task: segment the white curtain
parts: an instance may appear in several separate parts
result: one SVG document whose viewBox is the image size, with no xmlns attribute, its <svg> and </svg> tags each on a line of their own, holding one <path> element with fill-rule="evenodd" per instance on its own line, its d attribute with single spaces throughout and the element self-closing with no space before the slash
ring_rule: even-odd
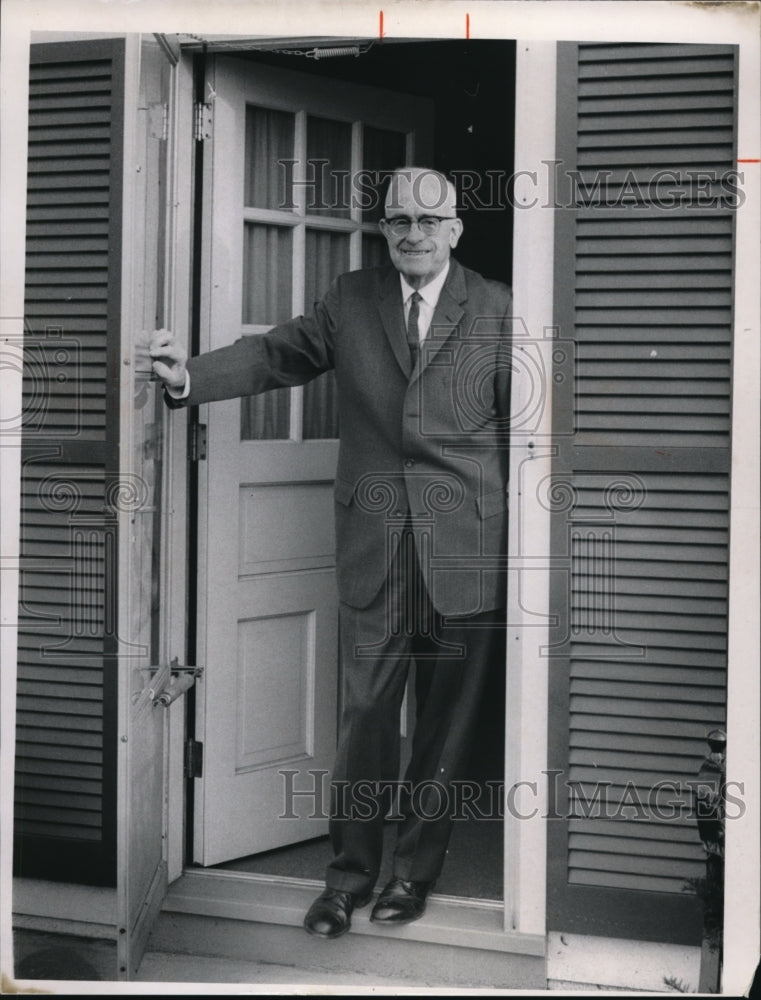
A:
<svg viewBox="0 0 761 1000">
<path fill-rule="evenodd" d="M 245 165 L 245 206 L 250 207 L 287 210 L 292 208 L 292 192 L 285 189 L 285 181 L 289 175 L 280 161 L 294 158 L 295 114 L 249 105 L 246 110 Z"/>
<path fill-rule="evenodd" d="M 316 300 L 324 294 L 333 278 L 349 269 L 349 240 L 348 235 L 315 230 L 306 230 L 305 307 L 307 312 Z M 303 439 L 332 438 L 338 437 L 338 417 L 334 374 L 329 372 L 304 386 Z"/>
<path fill-rule="evenodd" d="M 244 232 L 243 291 L 242 317 L 244 323 L 273 325 L 290 318 L 292 314 L 292 230 L 288 227 L 246 223 Z M 243 440 L 286 439 L 290 436 L 290 390 L 280 389 L 242 400 L 242 418 L 241 435 Z"/>
<path fill-rule="evenodd" d="M 350 200 L 351 192 L 349 172 L 351 165 L 351 123 L 308 116 L 306 149 L 307 153 L 306 178 L 314 181 L 314 186 L 307 187 L 307 214 L 343 218 L 350 217 Z"/>
</svg>

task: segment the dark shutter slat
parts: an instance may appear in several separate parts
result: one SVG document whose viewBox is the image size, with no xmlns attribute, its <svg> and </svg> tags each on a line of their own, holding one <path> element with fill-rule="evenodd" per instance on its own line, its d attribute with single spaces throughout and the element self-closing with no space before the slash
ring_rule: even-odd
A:
<svg viewBox="0 0 761 1000">
<path fill-rule="evenodd" d="M 695 868 L 701 859 L 694 857 L 684 860 L 671 858 L 667 859 L 649 856 L 641 861 L 625 855 L 610 856 L 602 852 L 591 852 L 573 849 L 571 863 L 574 868 L 589 868 L 600 876 L 606 872 L 648 878 L 659 876 L 671 880 L 681 879 L 683 884 L 686 879 L 694 876 Z"/>
<path fill-rule="evenodd" d="M 83 703 L 70 712 L 65 711 L 66 705 L 56 705 L 57 712 L 53 713 L 46 713 L 38 709 L 42 706 L 35 705 L 33 711 L 23 711 L 23 701 L 17 714 L 17 721 L 20 725 L 49 730 L 53 733 L 58 730 L 68 730 L 74 726 L 82 734 L 102 733 L 102 709 L 97 705 L 98 710 L 86 712 L 87 707 L 93 708 L 92 704 Z M 34 699 L 25 699 L 26 703 Z"/>
<path fill-rule="evenodd" d="M 36 836 L 43 838 L 46 846 L 50 844 L 50 838 L 63 839 L 71 838 L 82 845 L 83 851 L 99 845 L 102 839 L 102 830 L 98 827 L 90 829 L 79 824 L 71 826 L 60 821 L 60 817 L 54 817 L 49 823 L 30 818 L 26 813 L 23 817 L 24 830 L 27 841 Z"/>
<path fill-rule="evenodd" d="M 57 805 L 47 804 L 33 805 L 22 799 L 16 799 L 15 810 L 21 819 L 33 822 L 46 822 L 57 826 L 69 824 L 73 827 L 76 823 L 76 828 L 87 827 L 100 830 L 101 825 L 101 811 L 97 808 L 98 802 L 82 802 L 82 809 L 67 808 Z"/>
<path fill-rule="evenodd" d="M 67 87 L 65 94 L 53 88 L 47 96 L 39 85 L 30 87 L 30 102 L 36 113 L 35 118 L 37 122 L 42 122 L 41 113 L 50 110 L 60 112 L 61 103 L 65 96 L 67 110 L 101 108 L 108 112 L 111 106 L 111 95 L 108 87 L 101 89 L 93 86 L 79 92 L 71 86 Z"/>
<path fill-rule="evenodd" d="M 681 877 L 668 878 L 664 877 L 660 878 L 647 875 L 640 871 L 635 874 L 625 874 L 606 871 L 577 871 L 575 866 L 569 870 L 569 883 L 573 885 L 598 886 L 607 890 L 611 889 L 630 890 L 658 893 L 664 892 L 673 893 L 680 893 L 684 890 L 685 879 Z M 690 872 L 694 876 L 695 868 Z"/>
<path fill-rule="evenodd" d="M 698 746 L 703 750 L 707 727 L 705 721 L 650 717 L 633 718 L 627 715 L 619 715 L 614 717 L 602 716 L 594 712 L 586 714 L 577 711 L 571 720 L 571 728 L 591 734 L 590 739 L 595 735 L 600 741 L 604 736 L 606 745 L 617 746 L 620 734 L 628 734 L 662 738 L 666 736 L 673 737 L 689 738 L 695 741 L 696 755 L 695 759 L 696 773 L 700 762 Z"/>
<path fill-rule="evenodd" d="M 733 93 L 729 89 L 712 93 L 700 90 L 689 93 L 671 93 L 660 91 L 650 93 L 643 97 L 632 94 L 626 94 L 587 96 L 583 103 L 584 115 L 589 119 L 596 115 L 613 113 L 617 117 L 645 112 L 649 118 L 667 112 L 688 113 L 694 111 L 704 111 L 711 116 L 717 110 L 727 113 L 733 113 Z"/>
<path fill-rule="evenodd" d="M 81 782 L 83 788 L 102 789 L 102 784 L 100 780 L 101 770 L 100 766 L 80 761 L 63 761 L 41 760 L 31 757 L 18 755 L 16 761 L 16 768 L 18 772 L 26 775 L 25 781 L 31 787 L 41 783 L 48 788 L 53 782 L 55 787 L 59 787 L 59 783 L 68 780 Z"/>
<path fill-rule="evenodd" d="M 102 737 L 100 733 L 85 731 L 76 731 L 69 729 L 49 729 L 43 726 L 27 724 L 23 729 L 23 739 L 26 746 L 35 745 L 45 749 L 68 748 L 86 748 L 92 750 L 102 750 Z"/>
<path fill-rule="evenodd" d="M 713 273 L 703 268 L 699 274 L 694 274 L 691 270 L 679 273 L 653 271 L 655 270 L 611 273 L 603 269 L 599 269 L 585 261 L 582 268 L 577 274 L 576 287 L 579 292 L 588 290 L 601 291 L 605 289 L 625 289 L 648 290 L 664 289 L 678 291 L 688 288 L 730 289 L 732 284 L 729 266 L 724 270 Z"/>
<path fill-rule="evenodd" d="M 714 110 L 708 110 L 704 107 L 692 108 L 684 108 L 678 111 L 670 109 L 659 112 L 639 113 L 635 111 L 623 111 L 617 114 L 585 114 L 579 121 L 579 139 L 588 134 L 602 133 L 610 143 L 615 142 L 615 136 L 621 133 L 646 134 L 656 134 L 665 130 L 694 129 L 696 134 L 717 124 L 721 129 L 726 129 L 726 113 L 727 101 L 723 107 L 718 107 Z"/>
<path fill-rule="evenodd" d="M 661 772 L 664 768 L 665 755 L 663 753 L 645 752 L 640 753 L 628 751 L 625 756 L 620 752 L 614 752 L 604 748 L 582 748 L 576 751 L 577 767 L 585 765 L 592 768 L 620 767 L 622 759 L 627 772 L 635 770 L 639 773 L 646 771 Z M 691 778 L 695 775 L 690 771 L 693 763 L 695 747 L 689 746 L 689 752 L 684 753 L 685 769 Z M 679 773 L 671 766 L 665 766 L 666 774 L 675 777 Z M 678 756 L 672 749 L 669 756 L 677 760 Z"/>
<path fill-rule="evenodd" d="M 79 793 L 89 796 L 102 796 L 102 788 L 99 783 L 95 783 L 89 778 L 81 778 L 59 775 L 54 776 L 26 773 L 25 780 L 26 789 L 34 789 L 36 793 L 43 792 L 52 792 L 60 796 L 67 796 L 71 793 Z M 54 786 L 51 787 L 50 782 L 55 782 Z"/>
<path fill-rule="evenodd" d="M 18 685 L 18 706 L 20 710 L 44 706 L 47 699 L 54 703 L 57 710 L 63 712 L 95 714 L 92 704 L 102 702 L 102 687 L 90 684 L 86 680 L 67 683 L 60 681 L 52 683 L 43 677 L 35 676 L 31 673 L 30 668 L 26 667 Z M 64 668 L 52 668 L 55 678 L 65 674 Z"/>
<path fill-rule="evenodd" d="M 657 753 L 665 757 L 673 757 L 676 762 L 685 755 L 693 761 L 703 752 L 703 739 L 680 735 L 650 733 L 619 733 L 616 742 L 618 750 L 636 754 L 643 752 Z M 571 732 L 570 745 L 575 748 L 575 752 L 580 755 L 585 752 L 598 753 L 606 750 L 609 745 L 609 734 L 604 732 L 584 731 L 579 733 Z M 665 830 L 664 835 L 669 835 Z"/>
<path fill-rule="evenodd" d="M 682 122 L 679 129 L 674 129 L 673 124 L 662 129 L 642 129 L 624 128 L 613 129 L 596 119 L 586 120 L 585 127 L 579 130 L 578 150 L 604 150 L 607 157 L 607 150 L 625 151 L 629 154 L 639 155 L 640 147 L 656 148 L 665 153 L 673 153 L 673 149 L 682 146 L 690 146 L 697 147 L 727 145 L 731 148 L 733 136 L 732 126 L 726 124 L 726 115 L 721 126 L 688 129 L 686 122 Z"/>
</svg>

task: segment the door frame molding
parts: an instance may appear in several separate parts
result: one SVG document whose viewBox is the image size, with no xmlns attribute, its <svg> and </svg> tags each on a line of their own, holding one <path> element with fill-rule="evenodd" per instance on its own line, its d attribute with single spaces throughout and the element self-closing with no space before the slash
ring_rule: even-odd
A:
<svg viewBox="0 0 761 1000">
<path fill-rule="evenodd" d="M 551 379 L 541 381 L 520 378 L 513 381 L 510 456 L 507 612 L 507 657 L 505 723 L 505 817 L 504 826 L 505 930 L 527 934 L 546 934 L 547 827 L 547 794 L 548 660 L 541 650 L 549 644 L 550 511 L 536 504 L 524 504 L 524 497 L 536 495 L 536 487 L 551 471 Z M 518 40 L 516 44 L 515 185 L 513 279 L 514 344 L 531 367 L 541 364 L 545 373 L 552 370 L 554 219 L 551 162 L 555 151 L 557 46 L 554 41 Z M 545 398 L 535 400 L 526 395 L 541 386 Z M 546 162 L 551 165 L 540 174 L 536 165 Z M 521 425 L 521 413 L 532 418 Z"/>
<path fill-rule="evenodd" d="M 168 178 L 174 206 L 167 238 L 170 249 L 167 283 L 166 315 L 171 328 L 190 354 L 192 282 L 194 181 L 193 174 L 194 145 L 193 132 L 193 56 L 183 52 L 176 68 L 176 84 L 169 116 L 172 132 L 171 159 L 168 165 Z M 165 643 L 171 661 L 176 655 L 180 663 L 188 664 L 187 593 L 191 584 L 187 555 L 190 513 L 187 410 L 165 412 L 165 453 L 163 506 L 168 515 L 162 537 L 161 563 L 165 577 Z M 167 861 L 169 883 L 180 876 L 184 867 L 186 794 L 184 771 L 184 752 L 186 725 L 186 698 L 181 698 L 169 706 L 167 764 Z"/>
<path fill-rule="evenodd" d="M 761 251 L 758 238 L 761 225 L 761 171 L 757 160 L 743 163 L 743 157 L 758 157 L 761 146 L 761 54 L 757 37 L 758 17 L 754 24 L 749 18 L 744 36 L 730 39 L 738 46 L 737 119 L 738 164 L 745 177 L 741 186 L 745 201 L 737 207 L 735 221 L 735 269 L 732 385 L 728 632 L 727 639 L 727 782 L 743 783 L 743 813 L 726 824 L 724 885 L 723 990 L 730 993 L 748 988 L 761 946 L 761 921 L 759 915 L 759 858 L 761 854 L 761 801 L 758 794 L 761 778 L 758 735 L 761 722 L 761 681 L 759 670 L 761 584 L 758 571 L 761 558 L 759 523 L 759 484 L 761 449 L 761 309 L 758 292 L 758 275 L 761 268 Z"/>
</svg>

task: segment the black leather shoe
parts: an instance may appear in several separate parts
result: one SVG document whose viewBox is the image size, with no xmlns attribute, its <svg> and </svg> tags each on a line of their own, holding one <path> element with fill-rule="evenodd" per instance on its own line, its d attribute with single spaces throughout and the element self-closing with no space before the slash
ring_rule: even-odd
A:
<svg viewBox="0 0 761 1000">
<path fill-rule="evenodd" d="M 419 919 L 425 913 L 427 897 L 433 886 L 433 882 L 407 881 L 393 877 L 383 890 L 373 908 L 370 919 L 375 923 L 396 924 L 404 924 Z"/>
<path fill-rule="evenodd" d="M 371 891 L 362 896 L 348 891 L 326 888 L 314 901 L 307 912 L 303 924 L 308 933 L 328 939 L 336 938 L 344 934 L 350 929 L 352 912 L 356 908 L 360 908 L 369 902 Z"/>
</svg>

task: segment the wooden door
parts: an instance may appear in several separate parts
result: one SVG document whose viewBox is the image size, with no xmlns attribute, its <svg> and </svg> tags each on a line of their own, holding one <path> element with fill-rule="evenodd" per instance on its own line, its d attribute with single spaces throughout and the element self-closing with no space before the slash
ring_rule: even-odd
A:
<svg viewBox="0 0 761 1000">
<path fill-rule="evenodd" d="M 208 426 L 207 458 L 201 468 L 199 504 L 199 660 L 207 668 L 198 699 L 196 733 L 204 748 L 203 775 L 196 781 L 194 859 L 206 866 L 321 835 L 327 830 L 328 780 L 335 750 L 337 714 L 337 610 L 332 496 L 338 441 L 333 375 L 328 373 L 303 388 L 277 390 L 257 398 L 214 403 L 203 408 L 201 418 Z M 205 253 L 203 350 L 220 347 L 243 335 L 259 335 L 276 323 L 307 310 L 337 274 L 385 260 L 385 243 L 378 231 L 379 207 L 362 171 L 389 169 L 428 153 L 429 105 L 408 96 L 220 57 L 213 66 L 213 146 L 205 175 L 209 244 Z"/>
</svg>

